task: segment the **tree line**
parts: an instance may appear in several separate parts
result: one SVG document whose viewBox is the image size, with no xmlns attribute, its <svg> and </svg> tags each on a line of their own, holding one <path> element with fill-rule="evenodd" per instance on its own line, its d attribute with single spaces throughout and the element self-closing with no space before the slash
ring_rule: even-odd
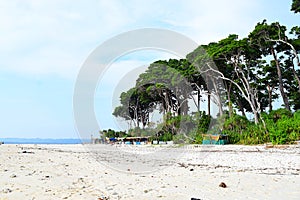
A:
<svg viewBox="0 0 300 200">
<path fill-rule="evenodd" d="M 271 141 L 277 143 L 283 143 L 300 139 L 300 120 L 296 111 L 300 109 L 300 26 L 295 26 L 288 30 L 287 27 L 277 22 L 268 23 L 266 19 L 257 24 L 247 37 L 241 38 L 236 34 L 231 34 L 227 37 L 217 42 L 212 42 L 206 45 L 201 45 L 183 59 L 158 60 L 152 63 L 145 72 L 139 75 L 135 87 L 121 94 L 120 99 L 121 105 L 115 108 L 113 115 L 128 120 L 133 128 L 144 129 L 150 127 L 150 114 L 157 110 L 164 116 L 163 124 L 158 125 L 161 135 L 170 134 L 174 136 L 180 133 L 192 132 L 192 142 L 201 141 L 201 134 L 214 127 L 209 127 L 212 121 L 223 120 L 219 128 L 231 137 L 232 142 L 252 141 L 252 136 L 259 134 L 262 139 L 258 139 L 253 143 L 258 143 Z M 281 126 L 281 136 L 276 129 L 279 123 L 287 123 L 288 119 L 293 119 L 296 124 L 292 125 L 293 131 Z M 296 13 L 300 12 L 300 0 L 294 0 L 290 9 Z M 211 117 L 211 107 L 212 103 L 218 106 L 218 114 L 216 118 Z M 273 111 L 274 102 L 279 99 L 283 102 L 282 109 Z M 192 101 L 197 109 L 197 112 L 190 113 L 188 101 Z M 200 110 L 202 101 L 207 101 L 207 113 Z M 251 113 L 253 120 L 246 119 L 247 113 Z M 286 134 L 285 139 L 277 139 Z M 258 132 L 249 131 L 249 127 Z M 246 134 L 248 139 L 244 140 Z"/>
</svg>

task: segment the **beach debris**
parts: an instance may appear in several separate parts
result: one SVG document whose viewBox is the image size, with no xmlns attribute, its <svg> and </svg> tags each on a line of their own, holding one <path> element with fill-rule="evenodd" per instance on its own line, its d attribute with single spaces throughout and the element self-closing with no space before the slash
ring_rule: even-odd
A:
<svg viewBox="0 0 300 200">
<path fill-rule="evenodd" d="M 192 169 L 191 167 L 190 171 L 194 171 L 193 167 Z"/>
<path fill-rule="evenodd" d="M 107 197 L 100 197 L 96 200 L 109 200 L 109 198 Z"/>
<path fill-rule="evenodd" d="M 200 200 L 202 199 L 195 198 L 191 198 L 191 200 Z"/>
<path fill-rule="evenodd" d="M 7 188 L 5 189 L 3 189 L 2 192 L 5 193 L 11 193 L 13 191 L 11 189 Z"/>
<path fill-rule="evenodd" d="M 80 177 L 80 179 L 79 177 L 77 181 L 80 182 L 84 182 L 84 178 Z"/>
<path fill-rule="evenodd" d="M 223 182 L 222 181 L 219 185 L 219 187 L 226 188 L 228 186 Z"/>
<path fill-rule="evenodd" d="M 33 154 L 35 153 L 31 151 L 27 151 L 25 150 L 20 153 L 22 153 L 26 154 L 24 153 Z"/>
<path fill-rule="evenodd" d="M 13 174 L 9 177 L 11 178 L 15 178 L 18 177 L 14 174 Z"/>
<path fill-rule="evenodd" d="M 188 166 L 186 164 L 182 163 L 178 163 L 179 166 L 182 167 L 187 168 Z"/>
<path fill-rule="evenodd" d="M 270 148 L 285 149 L 289 148 L 289 145 L 274 145 L 271 143 L 266 143 L 265 146 L 266 149 Z"/>
<path fill-rule="evenodd" d="M 32 173 L 29 173 L 25 176 L 31 176 L 35 173 L 36 173 L 35 169 Z"/>
</svg>

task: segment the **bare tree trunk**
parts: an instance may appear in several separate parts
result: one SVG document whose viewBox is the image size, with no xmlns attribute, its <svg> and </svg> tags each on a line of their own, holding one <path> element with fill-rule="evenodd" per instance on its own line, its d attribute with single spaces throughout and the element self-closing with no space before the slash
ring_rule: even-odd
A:
<svg viewBox="0 0 300 200">
<path fill-rule="evenodd" d="M 211 95 L 209 91 L 208 92 L 208 98 L 207 96 L 208 100 L 208 116 L 212 115 L 211 114 Z"/>
<path fill-rule="evenodd" d="M 270 87 L 268 84 L 267 88 L 268 94 L 268 100 L 269 108 L 269 112 L 271 112 L 273 107 L 272 106 L 272 92 L 274 87 Z"/>
<path fill-rule="evenodd" d="M 268 39 L 271 41 L 275 42 L 279 42 L 283 43 L 287 45 L 291 48 L 292 52 L 293 56 L 294 54 L 294 59 L 296 59 L 296 66 L 299 66 L 300 68 L 300 59 L 298 55 L 297 51 L 293 45 L 285 40 L 282 40 L 281 38 L 277 40 Z M 297 81 L 298 85 L 298 91 L 300 94 L 300 79 L 296 72 L 295 67 L 294 63 L 292 68 L 293 74 L 294 76 Z M 293 63 L 293 60 L 292 61 Z"/>
<path fill-rule="evenodd" d="M 271 48 L 271 52 L 275 61 L 277 70 L 279 85 L 279 87 L 283 101 L 286 109 L 290 111 L 290 107 L 286 93 L 285 93 L 283 84 L 282 75 L 280 67 L 280 64 L 277 58 L 274 48 Z"/>
<path fill-rule="evenodd" d="M 241 112 L 242 112 L 242 116 L 246 117 L 246 116 L 243 105 L 240 99 L 237 99 L 237 102 Z"/>
<path fill-rule="evenodd" d="M 194 103 L 197 108 L 197 111 L 199 114 L 200 110 L 201 104 L 200 106 L 201 98 L 201 90 L 199 86 L 195 83 L 191 83 L 196 87 L 196 90 L 193 90 L 197 92 L 197 102 L 195 99 L 194 94 L 196 94 L 192 92 L 191 95 L 191 97 Z"/>
<path fill-rule="evenodd" d="M 201 99 L 200 90 L 198 90 L 197 93 L 197 104 L 198 102 L 197 109 L 199 113 L 200 111 L 200 105 Z"/>
<path fill-rule="evenodd" d="M 242 86 L 241 86 L 232 80 L 228 78 L 225 77 L 224 74 L 219 71 L 212 68 L 208 65 L 208 66 L 210 69 L 209 70 L 213 71 L 219 74 L 219 77 L 217 78 L 221 78 L 224 80 L 230 81 L 232 83 L 239 89 L 242 94 L 242 96 L 246 99 L 250 106 L 254 115 L 255 123 L 256 124 L 260 123 L 259 122 L 260 104 L 257 97 L 257 92 L 255 88 L 252 88 L 244 73 L 242 69 L 238 70 L 239 67 L 237 63 L 235 63 L 235 71 L 238 77 L 241 82 Z M 244 91 L 243 89 L 244 87 Z"/>
</svg>

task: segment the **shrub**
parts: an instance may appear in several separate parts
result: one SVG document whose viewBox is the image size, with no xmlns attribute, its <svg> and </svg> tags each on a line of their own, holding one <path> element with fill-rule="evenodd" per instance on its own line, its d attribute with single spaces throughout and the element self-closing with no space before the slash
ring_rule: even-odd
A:
<svg viewBox="0 0 300 200">
<path fill-rule="evenodd" d="M 261 144 L 269 141 L 269 136 L 266 132 L 262 123 L 258 124 L 257 125 L 252 123 L 242 132 L 240 139 L 241 137 L 240 143 L 243 144 L 253 145 L 254 144 Z"/>
<path fill-rule="evenodd" d="M 290 112 L 284 109 L 279 109 L 274 111 L 273 111 L 269 114 L 267 123 L 267 129 L 269 133 L 270 137 L 270 141 L 274 144 L 287 144 L 292 143 L 300 138 L 300 111 L 296 112 L 293 114 Z"/>
</svg>

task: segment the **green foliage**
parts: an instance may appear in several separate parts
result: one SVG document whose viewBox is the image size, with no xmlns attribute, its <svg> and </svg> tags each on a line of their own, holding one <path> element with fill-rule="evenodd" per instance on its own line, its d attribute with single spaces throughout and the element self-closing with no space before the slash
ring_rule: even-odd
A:
<svg viewBox="0 0 300 200">
<path fill-rule="evenodd" d="M 143 129 L 139 127 L 134 127 L 136 128 L 129 129 L 128 134 L 132 136 L 155 136 L 156 132 L 157 132 L 156 129 L 150 128 L 143 128 Z"/>
<path fill-rule="evenodd" d="M 102 132 L 104 135 L 104 137 L 112 138 L 121 137 L 130 136 L 125 132 L 127 131 L 117 131 L 110 129 L 106 130 L 103 130 Z"/>
<path fill-rule="evenodd" d="M 167 113 L 164 117 L 164 122 L 157 125 L 156 132 L 156 138 L 153 139 L 158 139 L 163 141 L 172 140 L 176 143 L 195 143 L 199 144 L 202 143 L 202 134 L 205 134 L 208 130 L 211 118 L 204 112 L 198 112 L 191 115 L 186 115 L 172 116 L 171 113 Z"/>
<path fill-rule="evenodd" d="M 164 142 L 168 141 L 172 141 L 173 139 L 173 134 L 168 132 L 167 133 L 163 133 L 159 138 L 159 141 L 166 141 Z"/>
<path fill-rule="evenodd" d="M 296 111 L 294 114 L 294 118 L 296 121 L 300 121 L 300 110 Z"/>
<path fill-rule="evenodd" d="M 203 140 L 203 135 L 202 134 L 198 134 L 195 136 L 194 143 L 195 144 L 202 144 Z"/>
<path fill-rule="evenodd" d="M 275 110 L 274 110 L 269 113 L 270 114 L 265 116 L 266 120 L 272 120 L 275 124 L 278 120 L 283 119 L 287 119 L 293 116 L 292 112 L 288 110 L 282 108 Z"/>
<path fill-rule="evenodd" d="M 237 115 L 232 116 L 231 118 L 227 118 L 225 122 L 223 127 L 224 129 L 222 133 L 229 136 L 229 142 L 232 143 L 252 145 L 255 144 L 261 144 L 271 142 L 274 144 L 287 144 L 292 143 L 300 139 L 300 111 L 298 111 L 293 114 L 289 111 L 285 109 L 280 109 L 272 111 L 268 114 L 263 112 L 262 116 L 265 122 L 266 128 L 261 121 L 259 124 L 255 124 L 249 121 L 244 117 Z"/>
<path fill-rule="evenodd" d="M 233 114 L 232 117 L 226 119 L 226 120 L 223 126 L 223 130 L 225 130 L 235 132 L 241 134 L 243 130 L 245 130 L 250 123 L 251 123 L 246 117 L 235 114 Z"/>
<path fill-rule="evenodd" d="M 190 136 L 191 134 L 191 138 L 193 138 L 193 140 L 189 142 L 191 143 L 198 144 L 202 144 L 203 138 L 203 134 L 207 133 L 206 132 L 202 133 L 204 132 L 201 132 L 201 130 L 194 129 L 191 133 Z"/>
<path fill-rule="evenodd" d="M 279 109 L 277 110 L 272 112 L 267 116 L 266 117 L 266 124 L 268 132 L 270 137 L 270 141 L 274 144 L 288 144 L 300 139 L 300 122 L 299 111 L 293 114 L 289 111 L 284 109 Z"/>
<path fill-rule="evenodd" d="M 194 119 L 197 125 L 197 129 L 199 134 L 206 134 L 208 130 L 211 120 L 211 116 L 207 115 L 203 110 L 203 112 L 199 112 L 194 115 Z"/>
<path fill-rule="evenodd" d="M 192 143 L 192 142 L 191 138 L 189 138 L 185 136 L 182 134 L 176 134 L 178 135 L 174 135 L 173 138 L 173 142 L 176 144 L 183 144 Z"/>
<path fill-rule="evenodd" d="M 291 7 L 291 11 L 295 11 L 293 12 L 296 13 L 300 12 L 300 1 L 298 0 L 293 0 L 292 3 Z"/>
<path fill-rule="evenodd" d="M 154 61 L 145 72 L 139 75 L 135 87 L 121 94 L 120 99 L 121 105 L 115 108 L 113 115 L 133 122 L 136 128 L 129 130 L 130 134 L 137 136 L 152 136 L 152 139 L 165 141 L 173 139 L 176 143 L 202 143 L 202 135 L 208 133 L 219 133 L 222 129 L 222 133 L 228 135 L 230 143 L 249 144 L 261 144 L 267 142 L 271 142 L 275 144 L 287 144 L 300 139 L 300 111 L 293 113 L 289 109 L 300 110 L 300 92 L 299 88 L 300 66 L 297 56 L 300 52 L 300 27 L 296 26 L 290 30 L 290 34 L 286 34 L 287 28 L 278 22 L 268 24 L 266 19 L 257 24 L 247 37 L 240 39 L 237 34 L 232 34 L 225 38 L 207 45 L 201 45 L 183 59 L 175 59 Z M 215 97 L 224 108 L 226 103 L 230 113 L 214 119 L 200 110 L 201 93 L 209 94 Z M 154 127 L 150 126 L 149 113 L 153 113 L 154 109 L 158 109 L 159 113 L 163 114 L 163 122 Z M 273 110 L 272 103 L 279 97 L 283 99 L 285 109 Z M 198 110 L 194 115 L 189 114 L 189 102 L 192 97 Z M 296 13 L 300 12 L 300 0 L 293 0 L 291 10 Z M 125 134 L 108 129 L 104 134 L 110 137 L 115 137 Z M 219 73 L 207 73 L 209 64 L 214 65 Z M 254 118 L 254 122 L 247 119 L 245 113 L 250 113 Z M 210 113 L 210 98 L 208 98 L 208 113 Z M 243 117 L 234 113 L 241 110 Z M 270 114 L 262 113 L 268 108 Z M 218 124 L 209 130 L 211 124 Z M 226 94 L 226 99 L 219 94 Z M 280 91 L 281 96 L 275 91 Z M 258 117 L 262 117 L 263 121 Z"/>
<path fill-rule="evenodd" d="M 241 135 L 240 134 L 240 139 L 239 143 L 241 144 L 252 145 L 257 144 L 261 144 L 265 143 L 269 141 L 268 135 L 265 130 L 262 123 L 256 125 L 252 123 L 253 124 L 248 125 Z"/>
</svg>

